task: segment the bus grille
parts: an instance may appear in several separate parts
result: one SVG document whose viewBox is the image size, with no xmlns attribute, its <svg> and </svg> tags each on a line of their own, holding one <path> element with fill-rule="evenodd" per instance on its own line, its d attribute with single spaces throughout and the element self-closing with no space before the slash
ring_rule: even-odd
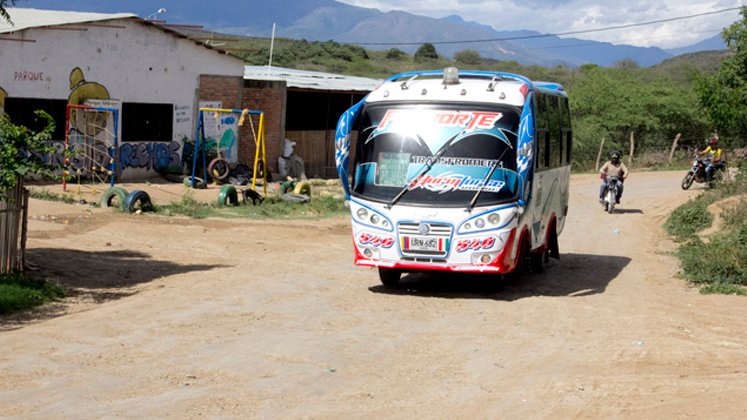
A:
<svg viewBox="0 0 747 420">
<path fill-rule="evenodd" d="M 424 235 L 420 233 L 419 229 L 420 223 L 403 223 L 398 224 L 399 242 L 404 257 L 425 257 L 426 259 L 446 257 L 449 251 L 449 243 L 451 238 L 453 227 L 447 224 L 431 223 L 424 223 L 428 225 L 428 233 Z M 413 245 L 416 240 L 419 245 L 426 241 L 432 246 L 431 249 L 423 249 Z"/>
</svg>

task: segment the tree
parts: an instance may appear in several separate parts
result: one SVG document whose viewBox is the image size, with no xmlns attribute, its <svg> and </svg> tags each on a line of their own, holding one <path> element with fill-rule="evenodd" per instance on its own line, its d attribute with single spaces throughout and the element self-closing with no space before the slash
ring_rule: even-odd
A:
<svg viewBox="0 0 747 420">
<path fill-rule="evenodd" d="M 744 139 L 747 135 L 747 7 L 742 7 L 740 12 L 742 19 L 725 28 L 721 35 L 726 42 L 728 47 L 734 54 L 724 59 L 720 68 L 714 73 L 699 80 L 698 89 L 701 103 L 706 109 L 709 118 L 717 129 L 722 133 Z"/>
<path fill-rule="evenodd" d="M 29 174 L 39 174 L 45 176 L 52 176 L 53 171 L 59 168 L 55 165 L 47 163 L 43 157 L 57 151 L 49 142 L 55 127 L 54 121 L 50 115 L 43 111 L 36 111 L 37 115 L 47 121 L 47 126 L 40 132 L 36 133 L 32 132 L 26 127 L 13 124 L 7 114 L 0 115 L 0 200 L 4 200 L 6 193 L 16 187 L 19 179 Z"/>
<path fill-rule="evenodd" d="M 400 49 L 396 48 L 390 48 L 386 53 L 386 58 L 392 60 L 400 60 L 406 56 L 407 54 L 406 52 Z"/>
<path fill-rule="evenodd" d="M 481 64 L 481 58 L 479 52 L 471 49 L 467 49 L 456 52 L 454 56 L 455 61 L 460 64 L 472 65 L 476 65 Z"/>
<path fill-rule="evenodd" d="M 7 9 L 5 8 L 16 4 L 16 0 L 0 0 L 0 17 L 4 20 L 9 23 L 12 23 L 11 19 L 9 15 L 6 10 Z"/>
<path fill-rule="evenodd" d="M 437 60 L 439 57 L 437 53 L 434 45 L 430 43 L 425 43 L 417 49 L 415 53 L 414 58 L 416 62 L 421 62 L 429 60 Z"/>
</svg>

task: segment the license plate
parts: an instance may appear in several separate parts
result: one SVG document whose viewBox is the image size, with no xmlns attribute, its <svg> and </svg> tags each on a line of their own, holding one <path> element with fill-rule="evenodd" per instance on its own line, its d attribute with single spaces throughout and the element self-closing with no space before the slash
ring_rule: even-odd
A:
<svg viewBox="0 0 747 420">
<path fill-rule="evenodd" d="M 414 251 L 442 251 L 443 241 L 439 240 L 439 238 L 411 236 L 405 238 L 405 245 L 404 249 Z"/>
</svg>

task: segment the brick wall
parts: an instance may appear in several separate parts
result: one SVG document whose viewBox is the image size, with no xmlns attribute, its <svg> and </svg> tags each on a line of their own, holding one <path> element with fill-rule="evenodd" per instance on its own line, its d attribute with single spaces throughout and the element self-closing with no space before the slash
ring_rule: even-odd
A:
<svg viewBox="0 0 747 420">
<path fill-rule="evenodd" d="M 242 109 L 264 111 L 265 139 L 265 152 L 267 163 L 271 173 L 275 175 L 279 172 L 277 162 L 282 150 L 282 143 L 285 137 L 285 127 L 287 92 L 287 84 L 283 81 L 244 80 Z M 249 166 L 253 166 L 255 154 L 255 147 L 251 127 L 246 123 L 241 129 L 240 135 L 242 140 L 239 153 L 241 157 L 246 157 Z M 255 131 L 258 127 L 258 121 L 255 117 Z"/>
<path fill-rule="evenodd" d="M 245 109 L 264 112 L 265 136 L 265 155 L 270 172 L 274 174 L 278 174 L 278 158 L 282 151 L 282 142 L 285 137 L 285 114 L 287 95 L 287 85 L 282 81 L 246 80 L 240 77 L 200 75 L 199 101 L 222 101 L 223 108 L 234 109 Z M 255 150 L 254 136 L 252 132 L 252 126 L 247 119 L 239 131 L 239 162 L 245 164 L 251 168 L 254 164 Z M 255 115 L 252 119 L 255 133 L 259 136 L 259 117 Z"/>
<path fill-rule="evenodd" d="M 245 109 L 264 112 L 265 138 L 265 154 L 268 166 L 272 174 L 277 174 L 277 160 L 281 153 L 282 141 L 285 137 L 285 115 L 287 95 L 287 87 L 285 81 L 273 81 L 245 80 L 241 77 L 200 75 L 199 100 L 204 101 L 221 101 L 223 108 L 232 109 Z M 253 167 L 255 155 L 255 136 L 252 132 L 252 125 L 249 120 L 245 120 L 245 124 L 239 130 L 239 162 Z M 259 136 L 259 116 L 253 116 L 252 121 L 255 134 Z"/>
</svg>

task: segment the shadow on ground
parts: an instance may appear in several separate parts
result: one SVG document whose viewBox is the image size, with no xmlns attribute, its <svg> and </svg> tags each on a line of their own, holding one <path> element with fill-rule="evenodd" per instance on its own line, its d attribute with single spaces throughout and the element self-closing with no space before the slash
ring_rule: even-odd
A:
<svg viewBox="0 0 747 420">
<path fill-rule="evenodd" d="M 576 297 L 603 293 L 607 287 L 631 261 L 629 257 L 579 254 L 562 254 L 560 260 L 551 260 L 542 273 L 530 274 L 517 279 L 505 278 L 499 275 L 487 274 L 464 274 L 437 272 L 404 274 L 398 287 L 388 287 L 381 285 L 370 287 L 371 292 L 378 293 L 461 299 L 490 299 L 510 301 L 537 296 L 559 296 Z"/>
<path fill-rule="evenodd" d="M 30 266 L 38 268 L 27 271 L 28 275 L 56 282 L 67 291 L 67 296 L 65 300 L 4 317 L 0 317 L 0 331 L 19 327 L 28 322 L 49 319 L 63 315 L 68 311 L 69 300 L 73 300 L 95 304 L 123 298 L 138 293 L 131 287 L 167 276 L 197 271 L 206 271 L 223 265 L 188 264 L 184 265 L 167 261 L 153 260 L 150 255 L 141 252 L 128 250 L 94 251 L 43 248 L 27 250 L 26 259 Z"/>
<path fill-rule="evenodd" d="M 133 250 L 87 251 L 64 249 L 43 248 L 27 250 L 26 260 L 32 264 L 40 267 L 38 271 L 31 274 L 56 280 L 63 286 L 73 288 L 96 289 L 125 288 L 144 283 L 166 276 L 196 271 L 203 271 L 219 267 L 221 265 L 190 264 L 184 265 L 166 261 L 155 260 L 148 254 Z"/>
</svg>

